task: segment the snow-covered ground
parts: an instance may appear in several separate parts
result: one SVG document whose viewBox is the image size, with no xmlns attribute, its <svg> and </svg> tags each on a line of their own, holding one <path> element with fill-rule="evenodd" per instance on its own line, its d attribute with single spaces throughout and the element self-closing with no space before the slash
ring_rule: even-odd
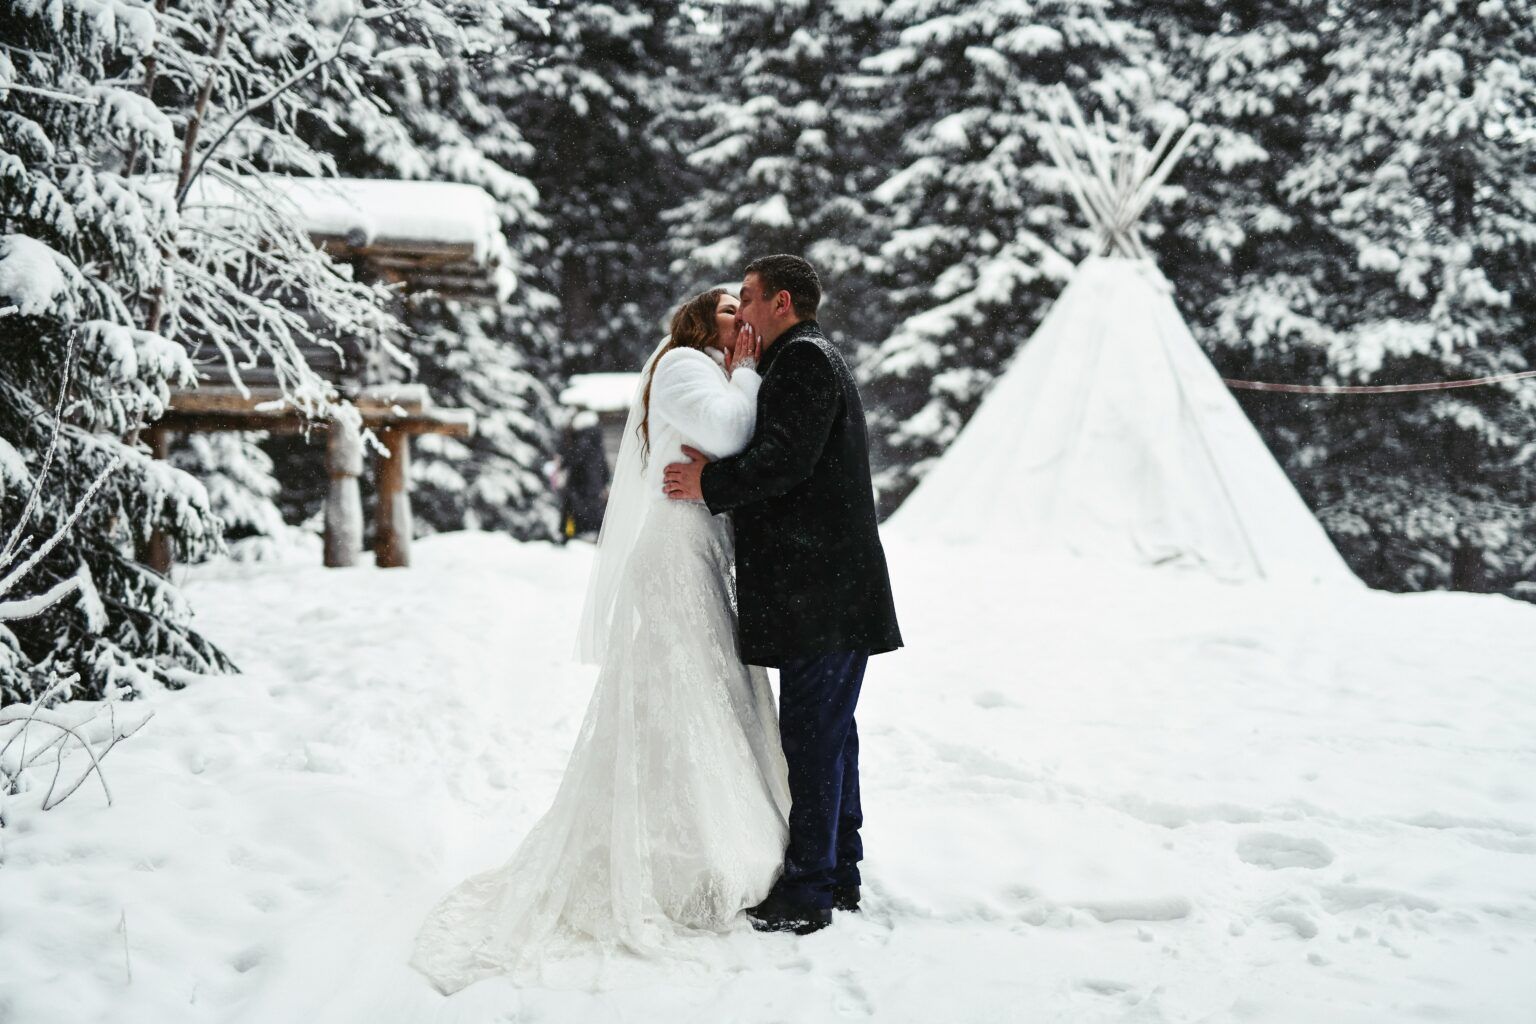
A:
<svg viewBox="0 0 1536 1024">
<path fill-rule="evenodd" d="M 721 939 L 714 967 L 665 972 L 643 967 L 601 991 L 520 990 L 497 978 L 443 999 L 405 964 L 419 916 L 464 874 L 501 862 L 552 797 L 595 671 L 567 661 L 590 551 L 458 533 L 419 542 L 412 570 L 323 570 L 309 560 L 262 566 L 222 564 L 189 571 L 185 586 L 205 629 L 246 671 L 153 697 L 156 717 L 105 762 L 116 803 L 91 785 L 45 814 L 36 789 L 8 801 L 0 854 L 0 1023 L 231 1021 L 235 1022 L 904 1021 L 1530 1022 L 1536 1015 L 1536 608 L 1497 598 L 1225 585 L 1194 576 L 1005 557 L 989 549 L 889 547 L 908 649 L 873 661 L 860 710 L 867 821 L 866 912 L 804 939 L 741 932 Z"/>
</svg>

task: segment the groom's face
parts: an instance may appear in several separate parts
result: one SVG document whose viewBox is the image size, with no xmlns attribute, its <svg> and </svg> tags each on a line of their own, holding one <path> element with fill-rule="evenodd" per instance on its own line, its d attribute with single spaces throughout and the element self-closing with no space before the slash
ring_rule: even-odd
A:
<svg viewBox="0 0 1536 1024">
<path fill-rule="evenodd" d="M 772 304 L 766 296 L 759 275 L 750 273 L 745 276 L 740 292 L 740 297 L 736 315 L 738 322 L 750 324 L 760 336 L 768 338 L 773 336 L 773 319 Z"/>
</svg>

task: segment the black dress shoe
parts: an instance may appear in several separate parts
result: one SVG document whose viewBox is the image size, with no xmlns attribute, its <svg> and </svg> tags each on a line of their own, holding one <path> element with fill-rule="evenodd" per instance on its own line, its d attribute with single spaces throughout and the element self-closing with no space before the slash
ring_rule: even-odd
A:
<svg viewBox="0 0 1536 1024">
<path fill-rule="evenodd" d="M 845 912 L 856 913 L 860 912 L 860 904 L 861 896 L 859 884 L 837 886 L 833 887 L 833 909 Z"/>
<path fill-rule="evenodd" d="M 788 903 L 772 894 L 762 902 L 745 910 L 754 929 L 761 932 L 791 932 L 797 935 L 807 935 L 831 925 L 832 910 Z"/>
</svg>

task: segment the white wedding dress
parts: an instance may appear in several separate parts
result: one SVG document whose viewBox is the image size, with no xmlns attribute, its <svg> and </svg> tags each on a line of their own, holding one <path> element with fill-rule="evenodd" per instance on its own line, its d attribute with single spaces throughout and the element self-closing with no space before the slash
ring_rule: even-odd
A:
<svg viewBox="0 0 1536 1024">
<path fill-rule="evenodd" d="M 742 910 L 765 897 L 782 868 L 790 793 L 766 670 L 742 665 L 737 656 L 731 528 L 699 503 L 670 501 L 661 493 L 664 466 L 682 460 L 684 442 L 717 457 L 741 451 L 752 435 L 759 377 L 742 367 L 728 378 L 715 354 L 679 348 L 647 362 L 654 371 L 649 420 L 651 452 L 643 458 L 635 431 L 641 413 L 638 390 L 616 469 L 584 614 L 578 654 L 602 665 L 555 802 L 505 864 L 466 879 L 440 900 L 419 929 L 411 963 L 446 994 L 490 975 L 509 974 L 519 980 L 544 980 L 546 967 L 572 957 L 675 953 L 701 933 L 728 930 Z"/>
</svg>

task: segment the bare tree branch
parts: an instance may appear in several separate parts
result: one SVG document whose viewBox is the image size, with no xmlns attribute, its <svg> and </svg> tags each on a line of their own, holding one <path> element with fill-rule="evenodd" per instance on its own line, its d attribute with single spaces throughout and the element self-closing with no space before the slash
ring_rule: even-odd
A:
<svg viewBox="0 0 1536 1024">
<path fill-rule="evenodd" d="M 4 546 L 0 550 L 0 571 L 11 562 L 18 541 L 41 497 L 43 484 L 51 465 L 58 445 L 64 405 L 70 380 L 77 358 L 77 334 L 72 328 L 69 337 L 48 446 L 41 464 L 33 480 L 33 487 Z"/>
<path fill-rule="evenodd" d="M 177 209 L 180 210 L 192 185 L 202 173 L 209 160 L 238 125 L 251 114 L 272 102 L 315 72 L 327 66 L 340 56 L 355 25 L 360 21 L 395 14 L 395 10 L 390 9 L 383 11 L 359 11 L 349 18 L 333 50 L 328 56 L 317 59 L 298 71 L 264 95 L 252 101 L 236 114 L 218 137 L 205 152 L 192 175 L 183 181 L 176 198 Z"/>
</svg>

